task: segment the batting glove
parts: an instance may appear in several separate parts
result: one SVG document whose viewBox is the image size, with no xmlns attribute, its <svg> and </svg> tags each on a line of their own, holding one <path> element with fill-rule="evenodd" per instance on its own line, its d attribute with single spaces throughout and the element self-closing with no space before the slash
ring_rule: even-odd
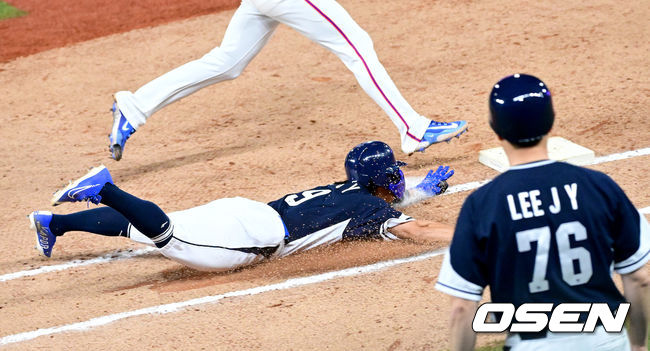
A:
<svg viewBox="0 0 650 351">
<path fill-rule="evenodd" d="M 447 184 L 446 180 L 450 178 L 454 173 L 454 171 L 449 169 L 449 166 L 439 166 L 436 171 L 430 170 L 425 177 L 422 182 L 418 184 L 415 188 L 431 196 L 438 195 L 444 192 L 447 188 Z"/>
</svg>

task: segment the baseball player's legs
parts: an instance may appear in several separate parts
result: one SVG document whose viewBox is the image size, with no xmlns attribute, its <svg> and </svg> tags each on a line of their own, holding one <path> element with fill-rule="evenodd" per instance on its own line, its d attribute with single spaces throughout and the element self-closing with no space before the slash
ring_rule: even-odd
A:
<svg viewBox="0 0 650 351">
<path fill-rule="evenodd" d="M 108 206 L 74 213 L 66 215 L 55 215 L 48 211 L 34 211 L 29 215 L 30 223 L 36 231 L 38 241 L 36 247 L 43 255 L 50 257 L 56 238 L 70 231 L 82 231 L 107 236 L 123 236 L 128 237 L 129 229 L 136 227 L 141 236 L 145 236 L 149 239 L 140 241 L 161 247 L 169 241 L 173 230 L 173 226 L 168 216 L 154 203 L 140 199 L 123 191 L 113 184 L 109 174 L 107 178 L 100 173 L 95 173 L 93 168 L 89 174 L 81 178 L 82 182 L 72 183 L 54 195 L 58 199 L 55 204 L 63 202 L 88 201 L 100 202 Z"/>
<path fill-rule="evenodd" d="M 129 222 L 133 226 L 152 240 L 158 246 L 162 246 L 166 243 L 173 232 L 173 223 L 164 211 L 152 202 L 141 199 L 120 189 L 112 183 L 106 183 L 98 194 L 101 196 L 101 203 L 106 205 L 114 209 L 124 216 Z"/>
<path fill-rule="evenodd" d="M 125 236 L 134 241 L 138 243 L 143 244 L 150 246 L 154 246 L 155 248 L 155 243 L 148 237 L 136 229 L 136 228 L 129 224 L 127 228 L 126 234 Z"/>
<path fill-rule="evenodd" d="M 389 116 L 400 132 L 403 152 L 409 153 L 415 150 L 431 121 L 417 113 L 403 97 L 379 60 L 374 49 L 371 38 L 354 20 L 343 7 L 333 0 L 251 0 L 254 5 L 263 10 L 270 8 L 265 14 L 278 21 L 286 24 L 315 42 L 335 53 L 352 72 L 362 88 Z M 268 4 L 274 2 L 278 4 L 272 7 Z"/>
<path fill-rule="evenodd" d="M 159 250 L 164 256 L 182 264 L 197 270 L 218 272 L 221 271 L 226 271 L 257 263 L 265 259 L 265 255 L 228 249 L 215 247 L 207 247 L 189 244 L 172 237 L 172 240 L 164 247 Z"/>
<path fill-rule="evenodd" d="M 630 343 L 625 329 L 620 333 L 607 333 L 602 326 L 598 326 L 593 333 L 551 333 L 545 338 L 530 340 L 522 340 L 517 336 L 509 336 L 506 340 L 505 346 L 511 351 L 530 351 L 535 350 L 539 351 L 574 350 L 607 351 L 617 351 L 630 350 Z"/>
<path fill-rule="evenodd" d="M 211 271 L 222 271 L 256 263 L 263 260 L 283 248 L 286 230 L 278 213 L 266 204 L 242 198 L 226 198 L 214 201 L 207 204 L 182 211 L 169 213 L 169 216 L 174 223 L 173 238 L 159 251 L 166 257 L 198 270 Z M 128 234 L 132 240 L 151 245 L 150 241 L 135 228 L 131 227 Z"/>
<path fill-rule="evenodd" d="M 194 269 L 205 271 L 225 271 L 252 264 L 262 261 L 266 257 L 255 253 L 208 246 L 194 245 L 173 237 L 165 246 L 159 249 L 159 252 L 170 259 Z M 155 246 L 152 240 L 133 227 L 129 227 L 128 236 L 133 241 L 150 246 Z M 181 226 L 175 225 L 175 233 L 181 233 L 185 232 L 187 236 L 191 236 L 191 232 L 184 231 Z"/>
<path fill-rule="evenodd" d="M 127 91 L 116 92 L 115 97 L 118 107 L 132 126 L 136 129 L 141 125 L 145 123 L 147 118 L 160 109 L 207 86 L 226 80 L 234 79 L 238 76 L 269 40 L 278 24 L 276 21 L 262 14 L 248 0 L 244 0 L 234 14 L 227 28 L 220 46 L 215 48 L 201 58 L 183 65 L 157 78 L 141 87 L 134 93 Z"/>
<path fill-rule="evenodd" d="M 128 220 L 121 214 L 117 211 L 109 207 L 101 207 L 73 213 L 62 215 L 53 214 L 49 227 L 53 234 L 57 236 L 61 236 L 67 232 L 72 231 L 82 231 L 107 236 L 127 236 L 127 231 L 129 224 Z"/>
</svg>

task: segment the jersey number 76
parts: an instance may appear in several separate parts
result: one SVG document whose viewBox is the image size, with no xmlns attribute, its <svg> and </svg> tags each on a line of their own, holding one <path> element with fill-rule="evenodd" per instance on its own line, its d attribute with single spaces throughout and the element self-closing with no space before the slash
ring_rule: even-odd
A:
<svg viewBox="0 0 650 351">
<path fill-rule="evenodd" d="M 557 230 L 555 235 L 563 281 L 572 286 L 584 284 L 588 282 L 592 275 L 593 271 L 590 252 L 583 247 L 571 247 L 569 237 L 573 235 L 575 241 L 587 240 L 587 232 L 585 227 L 579 221 L 572 221 L 560 225 Z M 532 280 L 529 284 L 529 289 L 532 294 L 549 290 L 549 283 L 546 278 L 546 274 L 548 265 L 551 234 L 550 228 L 547 226 L 518 232 L 516 234 L 517 245 L 519 252 L 526 252 L 532 250 L 531 243 L 537 241 L 537 251 L 535 255 L 535 260 Z M 577 273 L 574 264 L 577 259 L 579 273 Z"/>
</svg>

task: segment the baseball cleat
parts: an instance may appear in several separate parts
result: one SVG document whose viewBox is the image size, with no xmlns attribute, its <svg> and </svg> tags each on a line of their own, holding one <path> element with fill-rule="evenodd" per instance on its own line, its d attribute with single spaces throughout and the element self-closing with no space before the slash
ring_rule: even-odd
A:
<svg viewBox="0 0 650 351">
<path fill-rule="evenodd" d="M 122 157 L 122 156 L 126 141 L 135 131 L 123 114 L 114 102 L 111 109 L 113 116 L 113 124 L 111 132 L 109 135 L 109 140 L 110 142 L 109 149 L 113 158 L 118 162 Z"/>
<path fill-rule="evenodd" d="M 416 150 L 422 152 L 428 147 L 436 143 L 445 141 L 449 142 L 452 138 L 456 137 L 458 138 L 467 131 L 468 127 L 467 121 L 462 120 L 451 122 L 440 122 L 432 121 L 426 131 L 421 141 Z"/>
<path fill-rule="evenodd" d="M 97 167 L 92 168 L 87 174 L 55 193 L 51 201 L 52 205 L 55 206 L 65 202 L 70 202 L 89 201 L 95 204 L 99 204 L 101 197 L 99 193 L 106 183 L 113 183 L 108 169 L 102 165 Z"/>
<path fill-rule="evenodd" d="M 52 213 L 48 211 L 35 211 L 28 215 L 30 223 L 30 228 L 36 231 L 36 243 L 35 248 L 43 255 L 49 258 L 51 255 L 52 249 L 56 241 L 56 236 L 51 231 L 49 227 L 52 217 Z"/>
</svg>

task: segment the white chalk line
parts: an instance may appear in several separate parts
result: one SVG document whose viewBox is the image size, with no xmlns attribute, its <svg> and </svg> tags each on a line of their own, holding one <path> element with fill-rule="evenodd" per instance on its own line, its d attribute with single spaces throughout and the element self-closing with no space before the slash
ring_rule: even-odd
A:
<svg viewBox="0 0 650 351">
<path fill-rule="evenodd" d="M 43 266 L 35 269 L 11 273 L 0 276 L 0 282 L 2 282 L 19 278 L 37 275 L 45 273 L 60 271 L 73 268 L 121 260 L 143 255 L 156 250 L 154 247 L 148 247 L 147 248 L 130 251 L 118 251 L 95 258 L 86 260 L 73 260 L 62 264 Z"/>
<path fill-rule="evenodd" d="M 635 150 L 619 153 L 598 157 L 587 165 L 592 165 L 620 160 L 646 155 L 650 155 L 650 147 L 646 148 L 643 148 Z"/>
<path fill-rule="evenodd" d="M 446 248 L 410 257 L 381 262 L 364 266 L 356 267 L 305 277 L 288 279 L 284 282 L 262 286 L 216 295 L 209 296 L 168 304 L 155 306 L 124 312 L 93 318 L 86 321 L 54 327 L 46 328 L 0 337 L 0 345 L 4 345 L 31 340 L 41 336 L 50 335 L 73 331 L 80 331 L 104 325 L 120 320 L 137 316 L 156 314 L 165 314 L 175 312 L 189 307 L 216 302 L 229 297 L 250 296 L 272 291 L 283 290 L 322 282 L 338 278 L 354 276 L 374 272 L 398 265 L 420 261 L 441 255 L 445 252 Z"/>
<path fill-rule="evenodd" d="M 63 264 L 47 266 L 43 266 L 35 269 L 0 275 L 0 282 L 3 282 L 24 277 L 64 270 L 72 268 L 132 258 L 142 255 L 155 250 L 153 247 L 141 250 L 133 251 L 121 251 L 98 258 L 87 260 L 75 260 Z M 596 158 L 587 165 L 591 165 L 620 160 L 641 156 L 650 155 L 650 147 L 608 155 Z M 473 190 L 491 181 L 491 179 L 483 179 L 485 180 L 470 182 L 452 186 L 442 195 L 448 195 L 461 192 Z M 430 197 L 428 195 L 415 193 L 412 197 L 401 203 L 399 207 L 403 207 L 408 206 Z M 417 184 L 422 181 L 425 177 L 406 177 L 407 188 L 412 188 L 413 184 Z M 643 213 L 649 213 L 648 207 L 640 210 Z"/>
</svg>

